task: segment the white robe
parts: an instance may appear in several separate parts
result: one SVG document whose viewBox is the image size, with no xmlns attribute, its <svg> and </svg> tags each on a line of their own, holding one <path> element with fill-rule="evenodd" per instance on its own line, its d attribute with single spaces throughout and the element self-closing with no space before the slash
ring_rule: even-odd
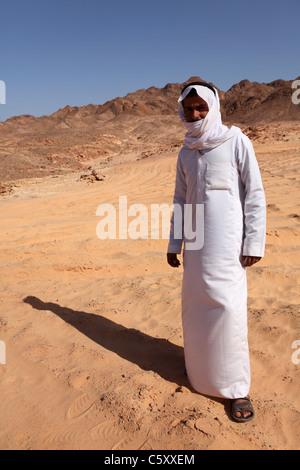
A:
<svg viewBox="0 0 300 470">
<path fill-rule="evenodd" d="M 186 250 L 187 239 L 174 239 L 174 213 L 172 219 L 168 253 L 180 253 L 184 241 L 183 261 L 182 310 L 185 362 L 189 381 L 193 388 L 200 393 L 211 396 L 233 399 L 248 396 L 250 388 L 250 369 L 247 322 L 247 289 L 246 270 L 241 263 L 241 255 L 263 257 L 265 244 L 266 222 L 266 208 L 264 191 L 258 165 L 251 141 L 241 132 L 214 149 L 205 152 L 184 147 L 178 156 L 174 204 L 204 204 L 204 244 L 200 250 Z"/>
</svg>

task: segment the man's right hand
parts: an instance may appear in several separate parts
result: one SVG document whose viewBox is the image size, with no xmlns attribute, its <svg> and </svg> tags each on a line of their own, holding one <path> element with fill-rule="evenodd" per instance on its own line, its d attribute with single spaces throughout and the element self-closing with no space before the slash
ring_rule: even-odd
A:
<svg viewBox="0 0 300 470">
<path fill-rule="evenodd" d="M 168 264 L 172 267 L 176 268 L 180 266 L 181 264 L 177 257 L 177 254 L 173 253 L 167 253 L 167 258 Z"/>
</svg>

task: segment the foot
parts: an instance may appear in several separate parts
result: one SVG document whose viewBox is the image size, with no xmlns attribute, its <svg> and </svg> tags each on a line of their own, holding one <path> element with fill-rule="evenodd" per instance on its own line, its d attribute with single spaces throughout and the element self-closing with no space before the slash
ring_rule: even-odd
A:
<svg viewBox="0 0 300 470">
<path fill-rule="evenodd" d="M 231 406 L 232 418 L 236 421 L 241 422 L 245 422 L 249 421 L 253 419 L 255 414 L 249 397 L 244 397 L 246 398 L 236 399 L 231 401 Z"/>
</svg>

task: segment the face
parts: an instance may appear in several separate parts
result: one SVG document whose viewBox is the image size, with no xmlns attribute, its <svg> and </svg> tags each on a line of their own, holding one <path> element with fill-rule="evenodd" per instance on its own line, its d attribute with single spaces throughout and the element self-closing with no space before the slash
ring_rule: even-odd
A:
<svg viewBox="0 0 300 470">
<path fill-rule="evenodd" d="M 187 122 L 193 122 L 198 121 L 204 119 L 207 114 L 208 114 L 209 110 L 208 104 L 202 98 L 197 95 L 195 96 L 186 97 L 183 101 L 183 106 L 185 117 Z"/>
</svg>

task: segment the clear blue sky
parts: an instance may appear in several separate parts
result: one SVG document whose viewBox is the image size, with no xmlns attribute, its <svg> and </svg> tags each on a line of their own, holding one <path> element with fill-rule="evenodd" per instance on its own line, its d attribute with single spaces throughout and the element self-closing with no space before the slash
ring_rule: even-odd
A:
<svg viewBox="0 0 300 470">
<path fill-rule="evenodd" d="M 200 76 L 225 91 L 244 78 L 260 82 L 269 82 L 279 78 L 291 81 L 300 75 L 299 55 L 300 51 L 300 0 L 218 0 L 214 1 L 190 0 L 150 0 L 0 0 L 0 79 L 6 83 L 6 104 L 0 104 L 0 120 L 4 121 L 13 115 L 28 114 L 39 116 L 52 113 L 66 105 L 81 106 L 91 103 L 99 104 L 142 88 L 153 86 L 162 87 L 169 83 L 182 82 L 194 75 Z"/>
</svg>

